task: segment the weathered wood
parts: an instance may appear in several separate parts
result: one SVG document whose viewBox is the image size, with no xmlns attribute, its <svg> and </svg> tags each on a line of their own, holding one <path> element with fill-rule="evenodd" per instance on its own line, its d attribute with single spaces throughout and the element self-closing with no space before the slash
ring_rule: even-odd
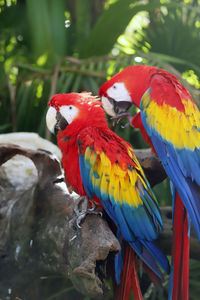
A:
<svg viewBox="0 0 200 300">
<path fill-rule="evenodd" d="M 0 165 L 17 154 L 23 155 L 31 159 L 34 163 L 38 172 L 38 182 L 28 190 L 20 191 L 15 190 L 9 186 L 5 186 L 1 185 L 0 194 L 0 212 L 1 216 L 0 221 L 0 262 L 0 273 L 2 279 L 0 283 L 0 295 L 4 296 L 5 291 L 17 281 L 18 287 L 24 285 L 29 281 L 33 280 L 34 276 L 48 272 L 53 272 L 62 274 L 70 279 L 78 290 L 82 293 L 94 298 L 102 296 L 104 291 L 109 288 L 99 278 L 98 273 L 97 262 L 105 261 L 110 253 L 116 253 L 121 249 L 118 241 L 103 218 L 95 215 L 87 216 L 80 229 L 70 226 L 69 221 L 74 217 L 74 199 L 63 190 L 57 183 L 63 181 L 63 176 L 59 162 L 51 155 L 45 151 L 36 151 L 25 149 L 12 145 L 6 145 L 0 144 Z M 19 269 L 22 275 L 28 273 L 28 276 L 22 276 L 22 282 L 19 282 Z M 4 278 L 4 273 L 9 274 L 8 269 L 13 274 L 8 278 Z M 15 266 L 15 273 L 12 269 L 13 263 Z"/>
<path fill-rule="evenodd" d="M 157 184 L 163 181 L 167 176 L 159 158 L 153 153 L 152 153 L 151 149 L 141 149 L 143 150 L 134 149 L 134 152 L 142 167 L 149 182 L 151 186 L 152 187 Z"/>
<path fill-rule="evenodd" d="M 88 215 L 82 224 L 81 230 L 69 224 L 74 215 L 74 198 L 57 184 L 64 181 L 60 164 L 56 158 L 46 151 L 39 150 L 35 151 L 21 148 L 14 145 L 0 144 L 0 166 L 17 154 L 25 156 L 32 160 L 38 172 L 38 179 L 29 189 L 19 190 L 8 185 L 0 177 L 0 274 L 1 278 L 0 285 L 0 293 L 3 298 L 5 289 L 16 284 L 19 289 L 23 287 L 40 274 L 49 273 L 57 273 L 62 274 L 71 280 L 78 291 L 92 298 L 100 298 L 105 295 L 108 288 L 103 279 L 106 264 L 110 262 L 115 254 L 120 248 L 118 241 L 108 225 L 105 219 L 97 215 Z M 157 157 L 148 150 L 137 150 L 136 154 L 146 173 L 152 185 L 162 181 L 166 176 Z M 171 208 L 162 208 L 164 226 L 164 230 L 161 234 L 158 243 L 165 254 L 170 255 L 171 251 L 172 227 Z M 200 246 L 193 232 L 191 243 L 191 257 L 200 260 Z M 4 274 L 9 274 L 9 279 L 5 278 Z M 23 279 L 19 280 L 19 271 Z M 13 264 L 16 269 L 13 271 Z"/>
</svg>

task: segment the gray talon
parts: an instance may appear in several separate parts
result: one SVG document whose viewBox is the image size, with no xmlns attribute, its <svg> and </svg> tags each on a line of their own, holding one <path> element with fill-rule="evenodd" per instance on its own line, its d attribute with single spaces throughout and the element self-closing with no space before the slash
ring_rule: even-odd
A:
<svg viewBox="0 0 200 300">
<path fill-rule="evenodd" d="M 75 211 L 76 215 L 80 215 L 78 214 L 85 212 L 87 209 L 88 204 L 88 200 L 86 196 L 81 196 L 76 199 L 75 200 L 74 213 Z M 79 210 L 79 206 L 82 202 L 82 209 L 81 211 Z"/>
<path fill-rule="evenodd" d="M 80 224 L 83 219 L 85 218 L 86 214 L 87 213 L 83 213 L 79 215 L 76 220 L 76 224 L 78 228 L 81 228 Z"/>
<path fill-rule="evenodd" d="M 96 207 L 92 202 L 92 207 L 87 209 L 89 210 L 88 211 L 92 212 L 93 211 L 94 211 Z"/>
<path fill-rule="evenodd" d="M 76 222 L 76 226 L 79 228 L 81 228 L 80 224 L 82 220 L 86 217 L 87 214 L 99 214 L 102 218 L 102 212 L 94 209 L 96 209 L 96 207 L 93 203 L 91 208 L 88 208 L 88 198 L 85 196 L 80 196 L 79 198 L 75 199 L 74 211 L 76 216 L 72 218 L 73 219 L 69 221 L 69 226 L 72 227 Z"/>
</svg>

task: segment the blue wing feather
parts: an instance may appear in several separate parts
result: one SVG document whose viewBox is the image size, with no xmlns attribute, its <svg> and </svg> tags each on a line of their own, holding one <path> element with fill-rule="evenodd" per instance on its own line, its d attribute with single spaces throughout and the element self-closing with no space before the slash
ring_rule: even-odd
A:
<svg viewBox="0 0 200 300">
<path fill-rule="evenodd" d="M 146 241 L 142 241 L 143 244 L 147 250 L 151 253 L 152 257 L 157 257 L 157 260 L 160 265 L 164 269 L 166 273 L 169 273 L 170 271 L 169 265 L 167 260 L 166 259 L 165 255 L 163 254 L 153 242 Z"/>
<path fill-rule="evenodd" d="M 96 155 L 96 159 L 90 161 L 88 157 L 89 150 L 87 153 L 87 160 L 85 157 L 86 150 L 89 146 L 85 144 L 85 152 L 83 151 L 84 145 L 83 141 L 81 141 L 81 154 L 79 155 L 80 171 L 84 187 L 86 192 L 90 198 L 95 195 L 100 199 L 103 206 L 108 215 L 114 222 L 125 240 L 129 243 L 144 262 L 151 268 L 153 272 L 161 278 L 162 276 L 160 271 L 154 259 L 158 261 L 165 271 L 169 273 L 169 264 L 167 258 L 162 254 L 159 260 L 157 256 L 161 253 L 159 250 L 153 252 L 150 246 L 152 240 L 156 239 L 160 230 L 162 230 L 162 221 L 158 207 L 155 199 L 147 181 L 144 177 L 143 179 L 146 185 L 144 188 L 142 181 L 140 179 L 140 191 L 138 190 L 139 195 L 142 200 L 140 205 L 132 205 L 127 202 L 126 199 L 115 199 L 118 194 L 112 194 L 112 188 L 110 192 L 108 187 L 104 191 L 105 185 L 104 166 L 104 161 L 101 161 L 102 167 L 101 165 L 100 171 L 97 167 L 101 159 L 100 155 Z M 104 138 L 102 138 L 101 142 L 102 146 L 102 153 L 108 146 Z M 151 255 L 145 249 L 145 240 L 148 241 L 148 248 L 151 249 Z M 95 152 L 95 143 L 90 147 L 91 151 Z M 117 259 L 116 264 L 121 264 L 120 255 Z M 90 129 L 90 143 L 92 139 L 92 133 Z M 120 194 L 120 184 L 115 188 L 118 188 Z M 110 185 L 110 180 L 108 177 L 108 186 Z M 152 244 L 152 248 L 154 249 L 157 247 Z M 107 140 L 111 141 L 113 135 Z M 111 178 L 113 174 L 107 175 Z M 128 151 L 124 153 L 128 156 Z M 126 176 L 128 176 L 128 172 L 127 170 Z M 79 140 L 82 138 L 79 135 Z M 136 199 L 139 196 L 135 195 Z M 129 156 L 130 162 L 131 164 L 131 160 Z"/>
<path fill-rule="evenodd" d="M 91 180 L 89 174 L 90 176 L 90 169 L 88 164 L 86 163 L 84 155 L 81 155 L 80 153 L 79 158 L 79 165 L 81 176 L 83 183 L 84 188 L 89 198 L 92 198 L 93 196 L 93 194 L 91 194 L 91 189 L 92 185 L 91 184 Z"/>
<path fill-rule="evenodd" d="M 200 181 L 200 177 L 199 156 L 199 149 L 195 149 L 193 152 L 185 148 L 181 149 L 177 149 L 169 142 L 165 140 L 152 128 L 148 124 L 146 120 L 147 116 L 144 112 L 141 112 L 142 121 L 147 132 L 151 138 L 152 142 L 168 176 L 173 183 L 175 187 L 179 193 L 181 198 L 194 226 L 199 240 L 200 240 L 200 188 L 198 185 Z"/>
</svg>

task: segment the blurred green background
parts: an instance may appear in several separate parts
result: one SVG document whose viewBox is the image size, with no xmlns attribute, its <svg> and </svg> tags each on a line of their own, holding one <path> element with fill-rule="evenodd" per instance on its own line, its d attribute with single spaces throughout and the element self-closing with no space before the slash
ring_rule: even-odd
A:
<svg viewBox="0 0 200 300">
<path fill-rule="evenodd" d="M 200 0 L 157 0 L 153 1 L 111 0 L 0 0 L 0 133 L 20 131 L 37 132 L 40 136 L 52 139 L 46 129 L 45 118 L 48 100 L 56 93 L 91 91 L 97 95 L 99 86 L 113 75 L 127 66 L 134 64 L 141 64 L 156 65 L 166 69 L 176 75 L 189 90 L 198 106 L 200 101 Z M 130 129 L 123 130 L 120 126 L 115 131 L 131 143 L 136 148 L 142 148 L 146 147 L 138 131 Z M 169 182 L 166 180 L 154 189 L 161 206 L 170 205 L 171 199 L 169 188 Z M 199 299 L 199 283 L 196 277 L 200 278 L 199 270 L 194 263 L 191 269 L 190 292 L 191 299 Z M 66 286 L 53 291 L 45 287 L 43 299 L 70 299 L 71 287 L 66 292 Z M 166 294 L 159 297 L 153 288 L 145 292 L 145 299 L 166 299 Z"/>
</svg>

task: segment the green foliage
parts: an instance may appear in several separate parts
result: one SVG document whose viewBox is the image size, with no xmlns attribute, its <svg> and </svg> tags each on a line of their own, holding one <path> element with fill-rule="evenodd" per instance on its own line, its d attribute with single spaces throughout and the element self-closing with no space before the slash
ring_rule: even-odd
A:
<svg viewBox="0 0 200 300">
<path fill-rule="evenodd" d="M 186 1 L 165 1 L 100 0 L 96 1 L 84 0 L 16 0 L 8 1 L 0 0 L 0 83 L 0 133 L 15 131 L 31 131 L 38 132 L 41 136 L 51 138 L 46 130 L 45 116 L 49 99 L 56 93 L 79 92 L 85 90 L 97 95 L 99 86 L 111 76 L 127 66 L 140 63 L 159 66 L 164 68 L 178 76 L 190 91 L 197 103 L 200 99 L 199 83 L 200 65 L 199 7 L 196 0 Z M 142 148 L 146 147 L 139 132 L 130 128 L 123 129 L 119 124 L 116 129 L 118 134 L 133 144 L 134 148 Z M 154 189 L 161 205 L 171 205 L 171 198 L 168 179 Z M 198 299 L 197 284 L 198 269 L 191 263 L 191 299 Z M 145 295 L 145 299 L 163 299 L 151 285 Z M 147 19 L 145 27 L 138 23 L 137 12 Z M 49 299 L 62 299 L 62 291 L 54 294 Z M 70 292 L 63 287 L 63 294 Z M 137 111 L 132 107 L 133 114 Z M 166 289 L 168 280 L 166 276 Z"/>
<path fill-rule="evenodd" d="M 64 24 L 65 19 L 64 15 L 65 7 L 65 0 L 59 0 L 59 6 L 57 1 L 51 0 L 42 0 L 44 1 L 36 0 L 32 1 L 28 0 L 26 2 L 26 12 L 30 30 L 30 36 L 34 52 L 35 55 L 40 55 L 46 52 L 46 49 L 48 49 L 49 60 L 56 61 L 57 58 L 64 55 L 66 51 L 66 36 Z"/>
<path fill-rule="evenodd" d="M 38 1 L 22 1 L 13 2 L 7 6 L 5 1 L 2 2 L 0 23 L 2 26 L 0 56 L 0 74 L 2 78 L 0 89 L 1 96 L 0 113 L 2 124 L 0 124 L 0 132 L 15 130 L 36 131 L 45 136 L 45 120 L 46 104 L 53 93 L 87 90 L 97 94 L 99 86 L 106 80 L 107 74 L 110 76 L 128 65 L 137 63 L 137 57 L 141 58 L 142 62 L 167 68 L 173 72 L 178 71 L 169 67 L 168 62 L 176 66 L 181 66 L 185 69 L 194 69 L 196 73 L 199 68 L 197 62 L 200 53 L 199 48 L 194 56 L 195 46 L 191 49 L 193 58 L 197 57 L 195 61 L 190 61 L 186 55 L 191 51 L 180 46 L 184 36 L 182 31 L 183 27 L 178 28 L 177 24 L 182 24 L 180 20 L 184 20 L 184 32 L 187 32 L 191 40 L 186 46 L 197 44 L 197 33 L 189 35 L 194 25 L 198 24 L 194 10 L 190 9 L 190 14 L 181 15 L 179 5 L 175 10 L 170 7 L 178 4 L 168 2 L 166 8 L 169 12 L 166 16 L 162 13 L 163 1 L 151 1 L 147 2 L 126 0 L 110 1 L 105 6 L 101 5 L 101 11 L 97 13 L 93 12 L 93 7 L 90 1 L 76 1 L 76 5 L 71 1 L 59 0 L 59 6 L 57 1 L 50 0 Z M 139 33 L 144 37 L 137 44 L 133 43 L 136 52 L 133 56 L 121 54 L 112 58 L 108 56 L 96 58 L 94 56 L 108 54 L 116 44 L 117 39 L 125 29 L 131 19 L 141 10 L 146 10 L 150 15 L 150 25 Z M 123 130 L 122 135 L 129 140 L 134 140 L 137 147 L 143 146 L 138 133 L 133 134 L 131 130 Z M 172 36 L 176 38 L 176 33 L 182 33 L 181 37 L 175 39 L 177 47 L 173 46 L 178 52 L 174 53 L 169 51 L 173 41 Z M 147 41 L 150 47 L 149 53 L 141 52 Z M 69 28 L 64 27 L 66 15 L 71 24 Z M 168 36 L 164 40 L 164 44 L 159 42 L 162 35 Z M 159 16 L 152 23 L 151 20 L 159 10 Z M 191 81 L 191 77 L 186 71 L 185 78 Z M 78 60 L 77 57 L 89 57 L 86 59 Z M 96 16 L 96 20 L 93 19 L 92 11 Z M 177 31 L 172 33 L 174 27 Z M 8 79 L 10 82 L 8 90 Z M 193 18 L 191 22 L 191 13 Z"/>
<path fill-rule="evenodd" d="M 195 0 L 191 5 L 185 5 L 183 2 L 177 1 L 177 5 L 176 9 L 169 7 L 160 7 L 158 11 L 149 12 L 149 18 L 150 22 L 148 26 L 139 31 L 137 37 L 132 42 L 136 50 L 155 53 L 157 55 L 163 55 L 162 59 L 169 62 L 181 72 L 188 70 L 188 67 L 194 69 L 197 74 L 200 75 L 199 60 L 200 62 L 200 39 L 199 34 L 198 21 L 200 14 L 200 9 L 198 4 Z"/>
</svg>

